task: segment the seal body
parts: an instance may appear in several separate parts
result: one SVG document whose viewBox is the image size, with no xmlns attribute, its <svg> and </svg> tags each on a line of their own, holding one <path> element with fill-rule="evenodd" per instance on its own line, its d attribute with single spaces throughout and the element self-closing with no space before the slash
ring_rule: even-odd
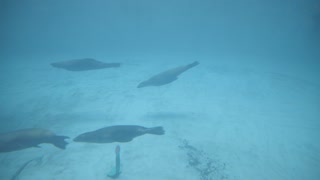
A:
<svg viewBox="0 0 320 180">
<path fill-rule="evenodd" d="M 79 135 L 75 138 L 74 139 L 75 142 L 79 142 L 98 143 L 103 143 L 122 142 L 128 142 L 133 140 L 133 138 L 146 134 L 164 135 L 164 131 L 162 127 L 158 127 L 148 128 L 140 126 L 132 125 L 119 125 L 117 126 L 111 126 L 103 128 L 93 131 L 84 133 Z"/>
<path fill-rule="evenodd" d="M 140 83 L 137 87 L 140 88 L 150 86 L 160 86 L 171 83 L 172 82 L 178 79 L 178 76 L 182 73 L 195 66 L 199 64 L 196 60 L 195 62 L 192 63 L 187 65 L 174 68 L 163 72 L 159 74 L 153 76 L 147 80 Z"/>
<path fill-rule="evenodd" d="M 107 63 L 101 62 L 91 58 L 85 58 L 83 59 L 79 59 L 69 60 L 51 63 L 52 66 L 56 68 L 60 68 L 71 71 L 82 71 L 100 69 L 106 68 L 119 67 L 120 65 L 120 63 Z"/>
<path fill-rule="evenodd" d="M 39 144 L 44 143 L 49 143 L 61 149 L 65 149 L 67 144 L 69 143 L 63 140 L 69 138 L 66 136 L 58 136 L 56 135 L 52 132 L 45 129 L 31 128 L 29 129 L 23 129 L 11 132 L 5 133 L 0 134 L 0 152 L 7 152 L 19 150 L 28 148 L 33 147 L 39 147 Z"/>
</svg>

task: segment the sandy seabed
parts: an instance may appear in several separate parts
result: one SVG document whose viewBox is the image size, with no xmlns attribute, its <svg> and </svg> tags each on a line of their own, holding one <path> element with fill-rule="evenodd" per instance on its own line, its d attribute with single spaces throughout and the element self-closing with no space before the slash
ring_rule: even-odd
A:
<svg viewBox="0 0 320 180">
<path fill-rule="evenodd" d="M 299 180 L 303 179 L 314 180 L 320 179 L 320 145 L 319 141 L 320 133 L 320 86 L 316 83 L 276 69 L 243 63 L 225 63 L 229 61 L 210 61 L 205 59 L 197 66 L 182 74 L 176 82 L 160 87 L 135 88 L 138 83 L 161 71 L 192 62 L 194 60 L 163 61 L 138 59 L 135 63 L 123 61 L 123 66 L 119 68 L 77 72 L 71 72 L 51 67 L 48 61 L 40 61 L 36 59 L 27 63 L 7 63 L 1 69 L 1 132 L 33 127 L 49 129 L 57 134 L 70 136 L 69 143 L 66 150 L 61 150 L 49 144 L 41 144 L 41 148 L 31 148 L 19 151 L 0 154 L 0 179 L 10 179 L 26 161 L 36 158 L 19 174 L 19 179 L 53 180 L 60 179 L 94 180 L 110 179 L 106 176 L 116 161 L 114 150 L 117 144 L 121 146 L 121 174 L 117 179 L 144 180 L 198 180 L 225 179 L 250 180 Z M 73 138 L 79 134 L 108 126 L 126 124 L 139 125 L 147 127 L 163 126 L 166 132 L 164 136 L 144 135 L 126 143 L 96 144 L 71 142 Z"/>
</svg>

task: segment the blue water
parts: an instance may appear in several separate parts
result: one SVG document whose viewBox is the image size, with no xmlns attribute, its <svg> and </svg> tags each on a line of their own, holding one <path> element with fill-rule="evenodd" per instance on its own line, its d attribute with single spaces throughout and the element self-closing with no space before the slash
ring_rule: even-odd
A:
<svg viewBox="0 0 320 180">
<path fill-rule="evenodd" d="M 115 146 L 121 145 L 121 173 L 118 179 L 145 180 L 199 180 L 223 179 L 238 180 L 302 180 L 320 180 L 320 61 L 320 2 L 316 0 L 174 0 L 151 1 L 147 0 L 72 0 L 66 1 L 40 0 L 0 0 L 0 132 L 9 132 L 26 128 L 42 128 L 71 138 L 65 151 L 48 144 L 40 144 L 41 148 L 29 148 L 17 151 L 0 153 L 0 179 L 11 179 L 23 164 L 33 159 L 19 174 L 19 179 L 78 179 L 108 179 L 107 174 L 115 164 Z M 144 135 L 126 143 L 95 144 L 72 142 L 73 138 L 79 134 L 112 125 L 138 125 L 147 127 L 162 126 L 166 132 L 164 136 Z M 104 62 L 122 62 L 121 68 L 115 68 L 76 72 L 55 68 L 49 65 L 53 62 L 83 58 L 92 58 Z M 138 84 L 154 75 L 169 69 L 189 64 L 197 60 L 199 65 L 181 74 L 177 80 L 169 84 L 156 87 L 137 88 Z M 0 147 L 3 140 L 0 135 Z"/>
</svg>

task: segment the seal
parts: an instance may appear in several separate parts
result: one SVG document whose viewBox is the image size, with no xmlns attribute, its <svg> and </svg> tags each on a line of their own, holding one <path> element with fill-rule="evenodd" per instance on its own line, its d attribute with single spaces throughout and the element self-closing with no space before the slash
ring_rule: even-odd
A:
<svg viewBox="0 0 320 180">
<path fill-rule="evenodd" d="M 109 68 L 120 67 L 120 63 L 107 63 L 101 62 L 91 58 L 85 58 L 83 59 L 76 59 L 63 61 L 51 63 L 51 67 L 52 66 L 56 68 L 60 68 L 71 71 L 82 71 L 100 69 Z"/>
<path fill-rule="evenodd" d="M 44 143 L 48 143 L 52 144 L 58 148 L 63 149 L 65 149 L 67 144 L 68 144 L 64 139 L 70 138 L 66 136 L 58 136 L 56 135 L 52 132 L 48 130 L 44 129 L 32 128 L 28 128 L 30 129 L 23 129 L 15 131 L 0 134 L 0 152 L 8 152 L 15 151 L 32 147 L 40 147 L 39 144 Z"/>
<path fill-rule="evenodd" d="M 195 62 L 194 62 L 190 64 L 174 68 L 163 72 L 153 76 L 147 80 L 140 83 L 137 87 L 138 88 L 146 87 L 151 86 L 160 86 L 171 83 L 172 82 L 178 79 L 178 76 L 189 69 L 199 64 L 196 60 Z"/>
<path fill-rule="evenodd" d="M 116 126 L 111 126 L 103 128 L 93 131 L 84 133 L 77 136 L 74 140 L 76 142 L 98 143 L 103 143 L 122 142 L 129 142 L 133 140 L 133 138 L 146 134 L 162 135 L 164 134 L 164 130 L 161 126 L 150 128 L 134 125 L 118 125 Z"/>
</svg>

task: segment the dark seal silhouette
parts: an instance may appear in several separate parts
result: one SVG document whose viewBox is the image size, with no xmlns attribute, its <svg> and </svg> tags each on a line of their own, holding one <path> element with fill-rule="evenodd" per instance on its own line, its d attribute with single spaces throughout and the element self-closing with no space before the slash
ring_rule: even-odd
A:
<svg viewBox="0 0 320 180">
<path fill-rule="evenodd" d="M 140 83 L 137 87 L 140 88 L 150 86 L 160 86 L 171 83 L 172 82 L 178 79 L 178 76 L 182 73 L 195 66 L 199 64 L 196 60 L 195 62 L 192 63 L 187 65 L 174 68 L 163 72 L 159 74 L 153 76 L 147 80 Z"/>
<path fill-rule="evenodd" d="M 74 139 L 75 142 L 79 142 L 98 143 L 103 143 L 122 142 L 128 142 L 133 140 L 133 138 L 146 134 L 163 135 L 164 131 L 162 127 L 158 127 L 148 128 L 140 126 L 134 125 L 119 125 L 115 126 L 111 126 L 103 128 L 93 131 L 84 133 L 79 135 L 75 138 Z"/>
<path fill-rule="evenodd" d="M 19 150 L 28 148 L 33 147 L 39 147 L 39 144 L 44 143 L 49 143 L 61 149 L 65 149 L 67 144 L 69 144 L 63 139 L 66 139 L 69 137 L 65 136 L 58 136 L 56 135 L 52 132 L 45 129 L 32 128 L 28 129 L 23 129 L 11 132 L 4 133 L 0 134 L 0 152 L 7 152 Z"/>
<path fill-rule="evenodd" d="M 94 70 L 98 69 L 111 68 L 120 67 L 120 63 L 107 63 L 101 62 L 91 58 L 85 58 L 83 59 L 79 59 L 69 60 L 51 63 L 52 66 L 56 68 L 60 68 L 71 71 L 79 71 Z"/>
</svg>

